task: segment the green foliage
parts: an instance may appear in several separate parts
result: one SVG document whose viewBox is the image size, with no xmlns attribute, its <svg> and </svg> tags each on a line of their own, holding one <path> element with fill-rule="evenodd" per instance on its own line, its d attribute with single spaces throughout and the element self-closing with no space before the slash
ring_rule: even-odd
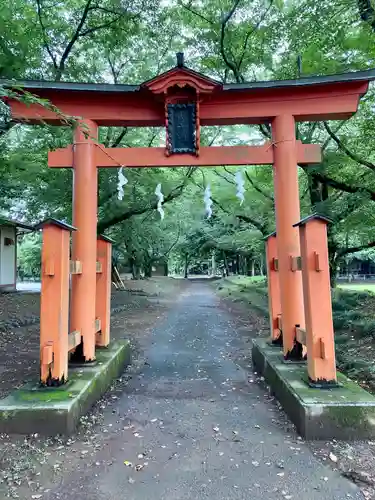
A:
<svg viewBox="0 0 375 500">
<path fill-rule="evenodd" d="M 223 82 L 287 78 L 365 69 L 375 66 L 375 37 L 372 13 L 361 10 L 358 3 L 350 0 L 334 0 L 324 3 L 311 0 L 225 0 L 162 2 L 151 0 L 105 0 L 99 3 L 92 0 L 70 0 L 58 3 L 47 0 L 15 1 L 2 5 L 0 24 L 0 78 L 126 83 L 140 83 L 173 66 L 176 51 L 183 50 L 189 66 Z M 243 169 L 246 186 L 245 201 L 241 207 L 236 196 L 233 167 L 207 169 L 186 167 L 179 169 L 128 169 L 125 174 L 129 180 L 123 202 L 116 199 L 117 170 L 105 169 L 99 172 L 98 229 L 116 238 L 116 251 L 122 262 L 130 262 L 136 275 L 158 262 L 168 261 L 176 270 L 215 258 L 218 267 L 239 268 L 245 274 L 262 273 L 264 266 L 264 236 L 275 229 L 272 168 L 248 166 Z M 371 258 L 374 245 L 375 158 L 374 153 L 375 93 L 372 86 L 356 117 L 343 123 L 298 124 L 298 136 L 302 141 L 322 144 L 323 164 L 299 170 L 302 215 L 317 211 L 328 215 L 335 221 L 329 232 L 330 262 L 334 273 L 346 257 L 359 249 Z M 0 160 L 0 209 L 34 222 L 48 215 L 71 221 L 72 173 L 67 170 L 47 169 L 47 151 L 72 143 L 71 117 L 65 117 L 68 127 L 14 125 L 3 106 L 1 111 Z M 268 126 L 250 126 L 202 127 L 202 142 L 207 145 L 258 144 L 270 139 Z M 100 128 L 100 141 L 107 146 L 156 146 L 164 144 L 164 129 Z M 33 103 L 36 97 L 23 93 L 20 87 L 0 85 L 0 98 L 10 94 Z M 161 182 L 165 200 L 165 220 L 161 222 L 156 210 L 155 186 Z M 213 217 L 208 221 L 204 215 L 203 192 L 208 183 L 212 187 Z M 302 60 L 301 68 L 297 64 L 298 55 Z"/>
<path fill-rule="evenodd" d="M 19 273 L 21 278 L 40 278 L 41 258 L 41 236 L 38 232 L 37 234 L 28 235 L 24 236 L 21 242 L 18 246 L 18 254 L 17 254 Z"/>
</svg>

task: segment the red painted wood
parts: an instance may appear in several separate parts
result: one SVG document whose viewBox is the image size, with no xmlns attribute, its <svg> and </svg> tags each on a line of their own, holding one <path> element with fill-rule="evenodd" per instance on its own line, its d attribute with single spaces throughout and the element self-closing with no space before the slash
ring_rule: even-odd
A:
<svg viewBox="0 0 375 500">
<path fill-rule="evenodd" d="M 176 67 L 144 83 L 143 86 L 156 94 L 162 94 L 167 92 L 172 87 L 176 87 L 183 88 L 187 86 L 195 89 L 199 93 L 211 93 L 216 89 L 221 89 L 222 84 L 196 72 L 188 68 L 178 68 Z"/>
<path fill-rule="evenodd" d="M 250 124 L 255 124 L 272 121 L 274 117 L 287 113 L 293 115 L 296 121 L 318 121 L 328 119 L 345 119 L 353 115 L 357 110 L 359 99 L 367 90 L 369 82 L 357 81 L 296 87 L 243 90 L 215 91 L 201 100 L 200 107 L 201 125 Z M 122 93 L 87 92 L 33 89 L 33 93 L 52 101 L 54 105 L 67 115 L 81 117 L 95 121 L 98 125 L 113 126 L 165 126 L 164 101 L 144 89 L 138 91 Z M 43 120 L 48 123 L 59 124 L 61 120 L 59 116 L 41 106 L 33 105 L 28 106 L 16 101 L 10 101 L 13 119 L 26 120 L 33 124 Z"/>
<path fill-rule="evenodd" d="M 184 154 L 176 154 L 166 157 L 164 148 L 105 148 L 101 145 L 96 147 L 96 167 L 117 167 L 121 165 L 128 167 L 170 167 L 196 165 L 212 166 L 225 165 L 254 165 L 273 164 L 274 160 L 273 145 L 268 144 L 261 146 L 241 146 L 201 147 L 199 156 Z M 306 145 L 297 140 L 297 159 L 299 164 L 306 164 L 319 163 L 321 159 L 320 145 Z M 65 148 L 48 153 L 48 167 L 68 168 L 73 166 L 73 160 L 72 145 Z M 107 150 L 108 156 L 103 150 Z"/>
<path fill-rule="evenodd" d="M 298 230 L 292 226 L 300 220 L 300 201 L 298 177 L 295 132 L 295 122 L 292 115 L 283 115 L 275 119 L 272 123 L 272 135 L 278 146 L 275 150 L 274 177 L 275 211 L 277 240 L 277 249 L 279 269 L 279 280 L 282 315 L 283 350 L 286 357 L 292 352 L 294 345 L 296 324 L 303 329 L 305 325 L 304 316 L 303 293 L 301 273 L 297 271 L 295 264 L 291 265 L 300 254 L 300 244 Z"/>
</svg>

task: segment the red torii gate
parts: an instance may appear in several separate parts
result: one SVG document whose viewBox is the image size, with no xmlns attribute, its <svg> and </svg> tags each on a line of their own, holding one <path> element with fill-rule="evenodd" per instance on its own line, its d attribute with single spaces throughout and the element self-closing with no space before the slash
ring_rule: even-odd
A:
<svg viewBox="0 0 375 500">
<path fill-rule="evenodd" d="M 81 262 L 82 270 L 73 279 L 70 317 L 72 330 L 80 332 L 83 342 L 83 354 L 86 361 L 95 360 L 95 330 L 97 191 L 97 167 L 169 167 L 189 165 L 215 166 L 226 165 L 273 164 L 276 208 L 277 254 L 271 258 L 277 261 L 277 294 L 272 303 L 279 303 L 281 311 L 284 357 L 294 359 L 297 339 L 302 339 L 305 325 L 302 278 L 298 262 L 301 258 L 299 233 L 300 208 L 297 165 L 320 163 L 320 146 L 302 144 L 296 140 L 295 122 L 347 119 L 357 111 L 359 100 L 367 91 L 369 82 L 375 78 L 374 70 L 329 76 L 303 78 L 296 80 L 226 84 L 222 84 L 184 66 L 182 54 L 178 54 L 176 67 L 140 85 L 123 85 L 28 81 L 21 83 L 26 90 L 48 100 L 65 115 L 76 117 L 84 125 L 76 129 L 72 146 L 49 153 L 49 167 L 74 168 L 73 205 L 73 238 L 72 260 Z M 260 146 L 200 147 L 200 127 L 211 125 L 259 124 L 271 123 L 273 141 Z M 97 142 L 99 126 L 126 126 L 131 127 L 166 126 L 166 148 L 105 148 Z M 62 125 L 61 117 L 50 109 L 35 104 L 27 105 L 11 99 L 10 104 L 13 119 L 35 123 L 45 122 L 55 125 Z M 336 376 L 334 360 L 331 355 L 328 369 L 322 364 L 309 376 L 313 381 L 322 380 L 334 381 Z M 333 339 L 328 335 L 322 345 L 326 352 L 333 352 Z M 332 331 L 332 319 L 328 313 L 324 323 Z M 329 288 L 329 273 L 324 273 L 324 286 Z M 271 306 L 270 311 L 272 325 L 276 319 Z M 319 311 L 310 308 L 308 314 L 319 315 Z M 305 294 L 311 293 L 311 287 L 305 285 Z M 321 356 L 312 350 L 307 356 Z M 304 302 L 311 304 L 308 296 Z"/>
</svg>

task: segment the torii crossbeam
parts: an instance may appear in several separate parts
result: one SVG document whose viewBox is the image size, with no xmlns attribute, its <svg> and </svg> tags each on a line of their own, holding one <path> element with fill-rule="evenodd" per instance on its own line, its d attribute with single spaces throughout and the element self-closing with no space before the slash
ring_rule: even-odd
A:
<svg viewBox="0 0 375 500">
<path fill-rule="evenodd" d="M 260 146 L 235 146 L 201 147 L 199 156 L 193 156 L 189 154 L 182 154 L 170 156 L 165 156 L 165 148 L 150 147 L 146 148 L 105 148 L 94 141 L 96 148 L 94 154 L 94 162 L 97 168 L 119 167 L 121 165 L 130 168 L 159 167 L 176 167 L 189 165 L 196 166 L 245 165 L 261 165 L 274 164 L 274 144 L 270 143 Z M 321 153 L 319 145 L 307 144 L 302 144 L 301 141 L 296 141 L 296 150 L 297 163 L 301 165 L 315 164 L 321 162 Z M 73 146 L 66 147 L 48 153 L 48 167 L 73 168 L 74 159 Z"/>
</svg>

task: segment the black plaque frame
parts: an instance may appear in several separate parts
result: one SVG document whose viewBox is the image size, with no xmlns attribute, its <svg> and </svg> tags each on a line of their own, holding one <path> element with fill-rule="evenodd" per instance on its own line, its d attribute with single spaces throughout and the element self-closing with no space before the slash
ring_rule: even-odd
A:
<svg viewBox="0 0 375 500">
<path fill-rule="evenodd" d="M 197 110 L 196 103 L 182 103 L 178 104 L 167 104 L 168 129 L 168 149 L 170 153 L 191 153 L 196 154 L 197 148 L 196 139 L 197 117 Z"/>
</svg>

